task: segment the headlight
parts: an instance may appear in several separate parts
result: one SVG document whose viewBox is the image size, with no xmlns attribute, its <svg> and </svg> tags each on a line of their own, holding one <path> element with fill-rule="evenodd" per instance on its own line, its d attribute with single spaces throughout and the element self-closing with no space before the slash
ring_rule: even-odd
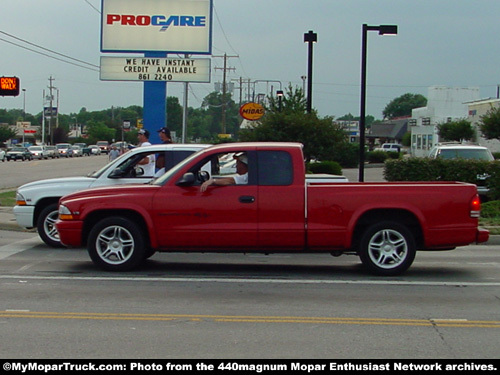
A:
<svg viewBox="0 0 500 375">
<path fill-rule="evenodd" d="M 59 219 L 64 220 L 71 220 L 73 219 L 73 215 L 71 211 L 65 206 L 64 205 L 60 205 L 59 208 L 58 213 L 59 211 Z"/>
<path fill-rule="evenodd" d="M 18 192 L 16 192 L 16 205 L 23 206 L 27 205 L 26 199 L 25 199 L 23 195 Z"/>
</svg>

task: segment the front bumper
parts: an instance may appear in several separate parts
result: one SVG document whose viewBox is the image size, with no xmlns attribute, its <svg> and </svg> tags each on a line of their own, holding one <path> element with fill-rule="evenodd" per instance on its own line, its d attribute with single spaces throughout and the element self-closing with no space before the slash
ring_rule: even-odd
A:
<svg viewBox="0 0 500 375">
<path fill-rule="evenodd" d="M 55 224 L 59 235 L 60 242 L 64 245 L 70 247 L 82 247 L 82 237 L 83 221 L 64 221 L 58 219 Z"/>
<path fill-rule="evenodd" d="M 13 207 L 13 212 L 18 225 L 21 227 L 28 228 L 32 228 L 35 226 L 34 219 L 34 215 L 35 207 L 33 206 L 21 206 L 17 205 Z"/>
</svg>

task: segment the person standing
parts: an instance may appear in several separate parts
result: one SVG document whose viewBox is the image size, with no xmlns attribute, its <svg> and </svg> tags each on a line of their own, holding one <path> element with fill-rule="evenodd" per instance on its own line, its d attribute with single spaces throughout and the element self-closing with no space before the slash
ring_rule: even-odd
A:
<svg viewBox="0 0 500 375">
<path fill-rule="evenodd" d="M 120 154 L 120 150 L 117 149 L 116 145 L 112 145 L 112 147 L 109 153 L 109 161 L 111 161 L 117 158 Z"/>
<path fill-rule="evenodd" d="M 156 170 L 155 177 L 159 177 L 165 173 L 165 153 L 159 153 L 156 158 L 156 163 L 155 168 Z M 162 143 L 163 144 L 172 144 L 173 142 L 171 138 L 171 134 L 169 129 L 166 127 L 162 127 L 162 128 L 158 130 L 159 136 Z"/>
<path fill-rule="evenodd" d="M 142 167 L 144 171 L 143 177 L 153 177 L 155 174 L 155 154 L 150 154 L 137 163 Z M 144 129 L 140 129 L 138 132 L 138 140 L 139 142 L 138 147 L 151 146 L 149 139 L 150 134 L 148 130 Z"/>
<path fill-rule="evenodd" d="M 162 128 L 158 130 L 159 135 L 160 139 L 163 144 L 168 144 L 173 143 L 170 130 L 166 127 L 162 127 Z"/>
</svg>

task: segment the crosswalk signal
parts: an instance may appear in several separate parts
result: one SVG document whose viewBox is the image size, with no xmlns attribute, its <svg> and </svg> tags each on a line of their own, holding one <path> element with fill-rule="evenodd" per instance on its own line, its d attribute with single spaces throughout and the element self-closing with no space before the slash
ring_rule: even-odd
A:
<svg viewBox="0 0 500 375">
<path fill-rule="evenodd" d="M 18 96 L 20 91 L 20 81 L 18 77 L 7 77 L 3 76 L 1 77 L 0 78 L 0 95 L 3 96 Z"/>
</svg>

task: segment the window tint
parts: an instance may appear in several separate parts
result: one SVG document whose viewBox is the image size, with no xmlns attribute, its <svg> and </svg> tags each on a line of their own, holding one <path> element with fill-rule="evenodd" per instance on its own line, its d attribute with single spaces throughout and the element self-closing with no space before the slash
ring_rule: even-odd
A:
<svg viewBox="0 0 500 375">
<path fill-rule="evenodd" d="M 259 169 L 258 173 L 259 177 L 259 185 L 290 185 L 293 181 L 293 169 L 292 160 L 290 154 L 284 151 L 258 151 L 258 165 Z"/>
</svg>

